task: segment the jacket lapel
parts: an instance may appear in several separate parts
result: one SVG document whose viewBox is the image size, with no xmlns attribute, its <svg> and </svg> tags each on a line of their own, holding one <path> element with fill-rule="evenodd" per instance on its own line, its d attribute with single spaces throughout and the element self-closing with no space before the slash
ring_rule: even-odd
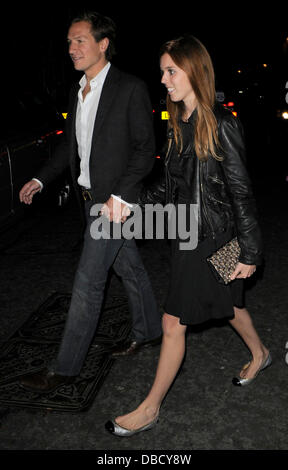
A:
<svg viewBox="0 0 288 470">
<path fill-rule="evenodd" d="M 75 84 L 75 88 L 73 90 L 73 97 L 71 103 L 72 103 L 71 107 L 71 111 L 67 111 L 71 113 L 70 134 L 70 159 L 73 164 L 75 164 L 77 152 L 76 130 L 76 114 L 77 110 L 78 98 L 79 84 Z"/>
<path fill-rule="evenodd" d="M 95 121 L 92 139 L 91 154 L 92 156 L 94 149 L 95 145 L 103 123 L 106 116 L 116 96 L 120 81 L 120 74 L 118 70 L 112 65 L 111 65 L 104 83 L 99 103 Z"/>
</svg>

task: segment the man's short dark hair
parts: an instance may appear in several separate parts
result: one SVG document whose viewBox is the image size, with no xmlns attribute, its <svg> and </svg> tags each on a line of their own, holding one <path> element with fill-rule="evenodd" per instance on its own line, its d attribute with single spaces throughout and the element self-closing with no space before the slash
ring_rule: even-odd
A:
<svg viewBox="0 0 288 470">
<path fill-rule="evenodd" d="M 83 21 L 88 22 L 91 26 L 91 33 L 94 37 L 96 42 L 100 42 L 102 39 L 107 38 L 109 39 L 109 45 L 106 51 L 105 56 L 108 61 L 110 61 L 115 53 L 116 26 L 113 20 L 99 13 L 95 12 L 84 12 L 77 17 L 72 20 L 71 24 Z"/>
</svg>

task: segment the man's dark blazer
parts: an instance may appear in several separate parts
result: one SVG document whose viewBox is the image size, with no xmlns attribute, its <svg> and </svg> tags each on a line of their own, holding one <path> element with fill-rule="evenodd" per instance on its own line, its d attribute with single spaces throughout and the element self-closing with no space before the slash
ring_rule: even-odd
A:
<svg viewBox="0 0 288 470">
<path fill-rule="evenodd" d="M 152 108 L 146 86 L 142 80 L 122 72 L 115 67 L 111 65 L 103 86 L 95 121 L 90 156 L 90 169 L 91 191 L 97 203 L 105 203 L 112 194 L 117 195 L 127 202 L 132 203 L 137 202 L 142 180 L 152 170 L 155 154 L 155 149 Z M 80 160 L 78 154 L 75 129 L 75 122 L 78 97 L 79 83 L 72 87 L 70 96 L 64 141 L 59 145 L 49 163 L 34 176 L 45 185 L 57 177 L 70 165 L 73 182 L 76 190 L 78 186 L 77 179 L 80 173 Z"/>
</svg>

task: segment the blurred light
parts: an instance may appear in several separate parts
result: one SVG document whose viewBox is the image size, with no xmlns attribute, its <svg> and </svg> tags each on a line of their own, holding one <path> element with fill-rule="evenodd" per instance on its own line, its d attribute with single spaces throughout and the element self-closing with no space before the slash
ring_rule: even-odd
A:
<svg viewBox="0 0 288 470">
<path fill-rule="evenodd" d="M 239 90 L 238 93 L 242 94 L 245 93 L 241 90 Z"/>
<path fill-rule="evenodd" d="M 63 130 L 55 130 L 53 131 L 52 131 L 48 133 L 44 134 L 46 135 L 41 136 L 41 139 L 44 140 L 48 137 L 50 137 L 56 134 L 57 135 L 59 135 L 63 133 Z"/>
<path fill-rule="evenodd" d="M 282 113 L 282 118 L 286 120 L 288 119 L 288 112 L 286 111 Z"/>
<path fill-rule="evenodd" d="M 231 113 L 236 117 L 237 117 L 237 113 L 238 112 L 234 111 Z"/>
<path fill-rule="evenodd" d="M 228 102 L 227 106 L 229 107 L 233 107 L 234 106 L 234 102 Z"/>
<path fill-rule="evenodd" d="M 155 113 L 155 110 L 153 108 L 153 113 Z"/>
<path fill-rule="evenodd" d="M 161 119 L 164 120 L 169 120 L 169 115 L 168 111 L 162 111 L 161 114 Z"/>
<path fill-rule="evenodd" d="M 240 70 L 237 70 L 237 73 L 240 73 L 238 74 L 242 73 L 242 70 L 238 69 Z"/>
<path fill-rule="evenodd" d="M 162 158 L 158 155 L 154 158 L 158 159 Z"/>
<path fill-rule="evenodd" d="M 63 118 L 66 119 L 68 114 L 69 113 L 62 113 Z"/>
<path fill-rule="evenodd" d="M 263 67 L 266 68 L 267 68 L 268 65 L 267 64 L 263 64 Z"/>
</svg>

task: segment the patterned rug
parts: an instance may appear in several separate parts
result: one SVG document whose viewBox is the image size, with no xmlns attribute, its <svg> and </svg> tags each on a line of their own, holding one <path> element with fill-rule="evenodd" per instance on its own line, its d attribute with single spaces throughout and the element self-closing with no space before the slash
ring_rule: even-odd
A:
<svg viewBox="0 0 288 470">
<path fill-rule="evenodd" d="M 91 405 L 105 377 L 114 361 L 110 356 L 111 349 L 119 342 L 127 340 L 131 329 L 127 300 L 122 297 L 112 297 L 106 301 L 97 330 L 81 372 L 73 384 L 59 386 L 56 390 L 48 394 L 27 391 L 19 384 L 18 379 L 21 375 L 39 371 L 49 365 L 56 356 L 62 335 L 66 317 L 70 302 L 70 294 L 55 293 L 45 301 L 21 328 L 0 348 L 0 403 L 6 405 L 60 411 L 83 411 Z"/>
</svg>

